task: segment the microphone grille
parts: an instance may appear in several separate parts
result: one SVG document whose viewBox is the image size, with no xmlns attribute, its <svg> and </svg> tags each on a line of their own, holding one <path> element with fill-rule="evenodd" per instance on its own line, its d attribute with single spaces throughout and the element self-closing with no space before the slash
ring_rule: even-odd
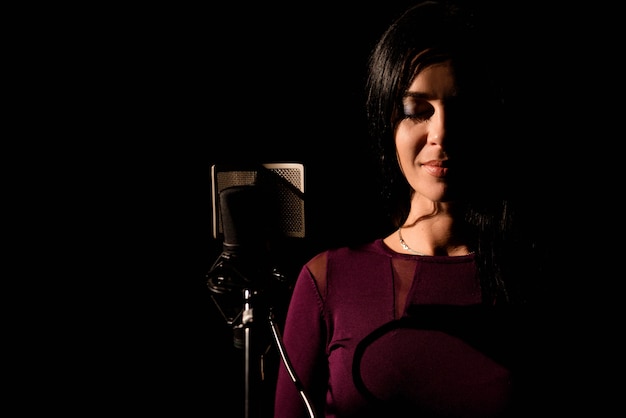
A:
<svg viewBox="0 0 626 418">
<path fill-rule="evenodd" d="M 213 165 L 211 170 L 212 190 L 212 228 L 214 238 L 219 239 L 223 238 L 223 232 L 222 218 L 219 201 L 219 195 L 222 190 L 232 186 L 253 185 L 259 186 L 262 194 L 262 199 L 267 199 L 268 205 L 277 211 L 275 235 L 285 237 L 304 238 L 305 234 L 304 175 L 304 167 L 302 163 L 271 163 L 240 165 Z"/>
</svg>

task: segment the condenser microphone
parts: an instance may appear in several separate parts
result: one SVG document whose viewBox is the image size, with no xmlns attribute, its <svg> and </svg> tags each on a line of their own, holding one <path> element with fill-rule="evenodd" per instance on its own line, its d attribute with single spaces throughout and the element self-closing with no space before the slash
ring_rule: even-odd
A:
<svg viewBox="0 0 626 418">
<path fill-rule="evenodd" d="M 250 337 L 251 325 L 255 322 L 253 312 L 267 310 L 269 306 L 275 306 L 281 299 L 288 300 L 288 280 L 280 260 L 295 247 L 293 240 L 305 237 L 304 200 L 304 166 L 300 163 L 264 163 L 266 164 L 212 165 L 211 171 L 212 223 L 213 237 L 222 241 L 222 252 L 207 273 L 207 285 L 212 294 L 211 298 L 228 324 L 233 325 L 233 341 L 236 348 L 245 348 L 250 351 Z"/>
<path fill-rule="evenodd" d="M 215 293 L 225 293 L 246 288 L 261 288 L 271 285 L 271 279 L 283 280 L 283 274 L 275 264 L 275 260 L 279 254 L 274 251 L 282 239 L 301 238 L 305 236 L 304 207 L 304 176 L 303 165 L 299 163 L 268 163 L 257 165 L 234 166 L 214 165 L 212 169 L 213 231 L 214 238 L 223 239 L 223 251 L 213 265 L 208 275 L 208 287 Z"/>
</svg>

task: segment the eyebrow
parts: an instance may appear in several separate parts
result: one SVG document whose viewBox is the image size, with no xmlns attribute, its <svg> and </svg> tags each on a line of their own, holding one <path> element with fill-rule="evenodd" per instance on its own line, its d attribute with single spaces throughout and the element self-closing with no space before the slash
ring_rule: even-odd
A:
<svg viewBox="0 0 626 418">
<path fill-rule="evenodd" d="M 434 95 L 423 92 L 414 92 L 408 91 L 403 95 L 402 99 L 411 98 L 415 99 L 432 100 L 434 99 Z M 445 98 L 444 100 L 446 100 L 457 97 L 455 92 L 454 94 L 450 96 Z"/>
<path fill-rule="evenodd" d="M 432 96 L 426 93 L 420 92 L 413 92 L 407 91 L 403 96 L 403 98 L 407 98 L 408 97 L 412 98 L 425 99 L 432 97 Z"/>
</svg>

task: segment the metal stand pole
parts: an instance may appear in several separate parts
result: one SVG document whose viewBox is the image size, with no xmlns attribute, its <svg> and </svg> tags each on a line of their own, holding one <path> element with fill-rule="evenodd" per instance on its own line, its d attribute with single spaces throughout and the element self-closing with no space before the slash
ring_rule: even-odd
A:
<svg viewBox="0 0 626 418">
<path fill-rule="evenodd" d="M 245 351 L 244 356 L 245 388 L 245 418 L 259 418 L 258 406 L 256 396 L 256 386 L 259 380 L 258 360 L 256 356 L 258 350 L 255 342 L 253 338 L 254 336 L 253 328 L 254 324 L 254 310 L 252 304 L 252 300 L 254 293 L 249 289 L 244 289 L 244 308 L 242 314 L 242 327 L 243 325 Z"/>
</svg>

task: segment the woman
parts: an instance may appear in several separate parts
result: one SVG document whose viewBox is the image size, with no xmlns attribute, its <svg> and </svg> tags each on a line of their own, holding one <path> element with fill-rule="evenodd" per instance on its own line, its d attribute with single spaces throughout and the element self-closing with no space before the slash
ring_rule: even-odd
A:
<svg viewBox="0 0 626 418">
<path fill-rule="evenodd" d="M 538 266 L 533 255 L 534 245 L 517 231 L 528 232 L 527 224 L 513 223 L 515 190 L 509 181 L 511 152 L 504 138 L 504 89 L 498 75 L 503 59 L 490 49 L 490 34 L 471 18 L 480 16 L 436 2 L 425 2 L 407 10 L 382 36 L 370 56 L 367 86 L 367 117 L 381 167 L 381 185 L 392 226 L 387 236 L 359 246 L 331 249 L 318 254 L 303 267 L 294 287 L 283 331 L 285 350 L 296 376 L 295 380 L 281 363 L 277 384 L 274 410 L 275 418 L 401 416 L 432 417 L 500 417 L 520 413 L 525 402 L 525 329 L 518 312 L 527 302 L 525 286 L 537 278 Z"/>
</svg>

